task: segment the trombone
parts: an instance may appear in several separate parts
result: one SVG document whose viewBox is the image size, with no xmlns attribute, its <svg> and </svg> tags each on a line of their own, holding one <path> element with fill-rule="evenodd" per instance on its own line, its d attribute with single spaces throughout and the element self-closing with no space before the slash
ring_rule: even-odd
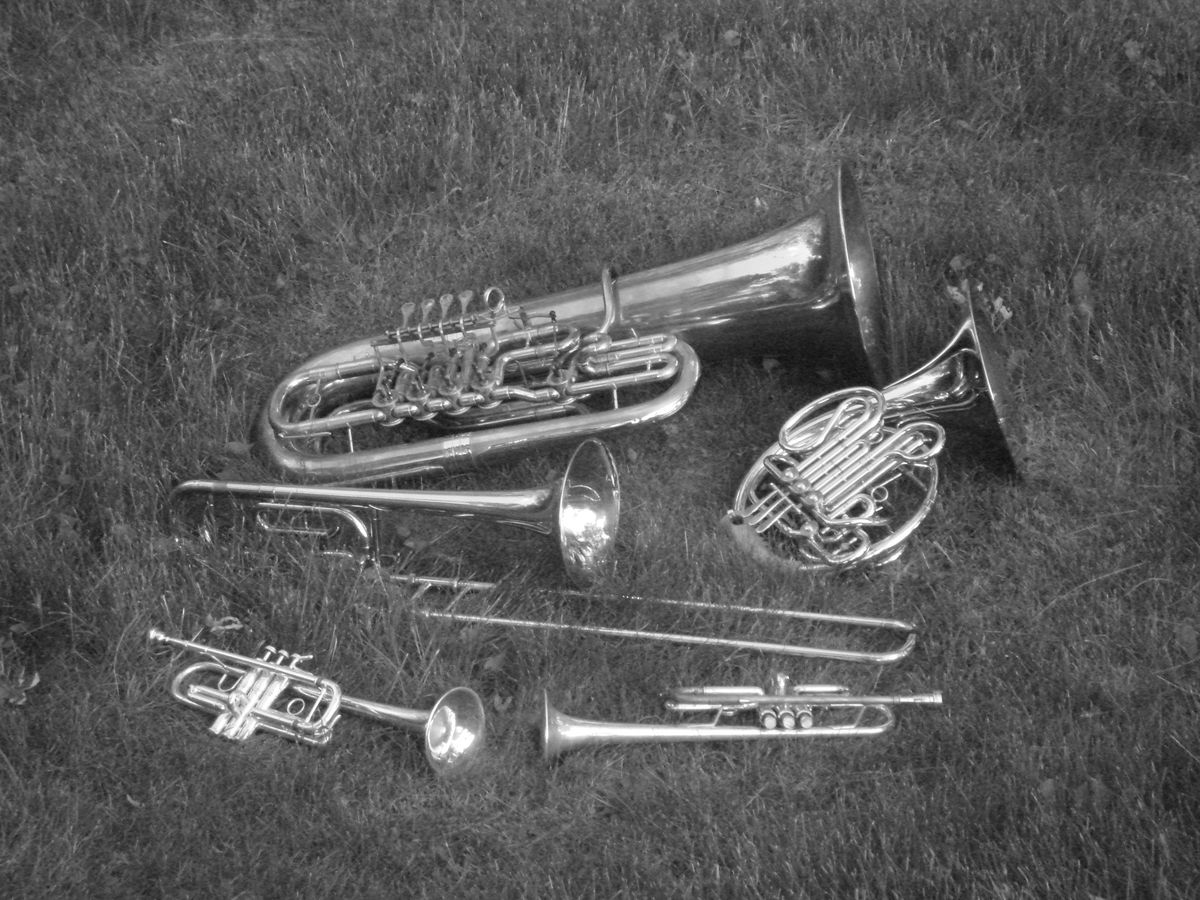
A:
<svg viewBox="0 0 1200 900">
<path fill-rule="evenodd" d="M 438 776 L 460 771 L 477 761 L 484 744 L 486 718 L 481 698 L 470 688 L 456 687 L 443 694 L 430 710 L 413 710 L 346 696 L 335 682 L 299 668 L 300 663 L 312 658 L 267 646 L 257 659 L 168 635 L 152 627 L 147 636 L 151 645 L 166 644 L 208 657 L 181 670 L 173 678 L 170 690 L 175 699 L 187 706 L 216 714 L 209 732 L 236 741 L 244 741 L 260 730 L 312 746 L 327 745 L 343 711 L 423 734 L 426 760 Z M 217 676 L 216 685 L 204 683 L 209 676 Z"/>
<path fill-rule="evenodd" d="M 253 505 L 256 527 L 271 533 L 297 533 L 329 538 L 346 526 L 359 545 L 351 558 L 374 569 L 384 581 L 418 588 L 414 602 L 430 591 L 451 591 L 458 594 L 494 592 L 499 583 L 389 572 L 380 564 L 379 515 L 386 510 L 418 509 L 467 517 L 484 517 L 537 530 L 544 534 L 555 533 L 569 579 L 578 586 L 594 583 L 612 568 L 619 517 L 619 482 L 614 460 L 603 443 L 590 438 L 576 448 L 558 485 L 529 491 L 475 492 L 403 490 L 322 486 L 300 486 L 193 480 L 182 483 L 173 490 L 169 502 L 176 507 L 187 497 L 229 496 Z M 795 621 L 883 629 L 905 635 L 902 643 L 886 651 L 860 651 L 581 624 L 498 617 L 414 607 L 413 614 L 428 620 L 574 633 L 815 658 L 883 664 L 905 658 L 916 644 L 915 625 L 899 620 L 805 612 L 627 595 L 595 595 L 577 589 L 557 592 L 570 599 L 637 602 L 718 612 L 765 615 Z M 309 516 L 310 525 L 282 526 L 267 515 L 277 513 Z"/>
<path fill-rule="evenodd" d="M 183 482 L 172 490 L 167 505 L 177 507 L 189 498 L 223 496 L 250 504 L 255 513 L 255 525 L 262 531 L 338 540 L 348 534 L 355 548 L 349 555 L 361 562 L 379 563 L 381 552 L 381 514 L 386 511 L 415 510 L 469 518 L 485 518 L 555 537 L 569 580 L 582 586 L 593 582 L 611 567 L 619 519 L 620 491 L 615 461 L 606 446 L 595 438 L 578 444 L 559 482 L 534 489 L 502 491 L 399 490 L 371 488 L 269 484 L 195 479 Z M 271 514 L 292 516 L 292 524 L 283 523 Z"/>
<path fill-rule="evenodd" d="M 705 723 L 614 723 L 575 718 L 556 710 L 545 691 L 542 730 L 543 759 L 551 762 L 567 752 L 587 746 L 610 744 L 701 742 L 729 740 L 769 740 L 823 737 L 874 736 L 891 730 L 896 724 L 895 705 L 942 705 L 941 692 L 887 695 L 853 695 L 845 685 L 793 685 L 786 674 L 776 674 L 769 688 L 730 686 L 683 687 L 668 692 L 665 707 L 670 711 L 684 713 L 712 713 L 712 720 Z"/>
</svg>

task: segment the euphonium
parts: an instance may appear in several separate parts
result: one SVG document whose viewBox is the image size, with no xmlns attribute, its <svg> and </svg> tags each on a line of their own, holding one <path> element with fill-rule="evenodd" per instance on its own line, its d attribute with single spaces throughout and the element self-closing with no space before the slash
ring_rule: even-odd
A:
<svg viewBox="0 0 1200 900">
<path fill-rule="evenodd" d="M 530 490 L 473 492 L 288 485 L 199 480 L 184 481 L 172 490 L 169 504 L 176 507 L 187 498 L 225 496 L 251 504 L 256 511 L 255 524 L 264 531 L 305 534 L 335 540 L 348 533 L 355 547 L 349 554 L 364 562 L 378 562 L 381 554 L 380 528 L 376 516 L 385 511 L 414 510 L 473 518 L 485 518 L 555 536 L 568 577 L 579 586 L 595 582 L 612 564 L 619 519 L 620 496 L 618 475 L 612 455 L 600 441 L 591 438 L 577 446 L 559 482 Z"/>
<path fill-rule="evenodd" d="M 969 307 L 966 319 L 946 346 L 922 367 L 880 389 L 852 388 L 830 394 L 804 407 L 783 424 L 777 441 L 762 453 L 740 484 L 726 521 L 740 546 L 767 562 L 801 570 L 833 569 L 884 563 L 896 558 L 934 505 L 938 483 L 938 458 L 944 447 L 969 448 L 999 472 L 1020 476 L 1023 465 L 1024 432 L 1007 379 L 1004 358 L 992 329 Z"/>
<path fill-rule="evenodd" d="M 216 715 L 209 731 L 230 740 L 244 741 L 260 730 L 313 746 L 327 745 L 342 711 L 381 721 L 424 734 L 426 759 L 438 775 L 459 771 L 475 761 L 482 749 L 485 733 L 485 713 L 481 699 L 470 688 L 458 687 L 444 693 L 429 711 L 407 709 L 346 696 L 335 682 L 300 669 L 298 664 L 310 658 L 267 646 L 258 659 L 166 635 L 158 629 L 149 629 L 148 638 L 152 644 L 164 643 L 209 657 L 180 670 L 172 680 L 171 693 L 181 703 Z M 217 684 L 204 683 L 212 675 L 217 677 Z"/>
<path fill-rule="evenodd" d="M 699 359 L 746 353 L 779 354 L 836 364 L 879 385 L 887 379 L 882 306 L 874 257 L 857 190 L 846 166 L 841 166 L 830 196 L 818 209 L 793 225 L 718 251 L 615 279 L 607 270 L 598 287 L 582 287 L 512 306 L 497 287 L 399 306 L 397 327 L 310 359 L 278 385 L 266 403 L 257 427 L 257 439 L 277 469 L 300 480 L 353 482 L 452 470 L 553 441 L 574 440 L 624 427 L 658 421 L 677 412 L 688 400 L 699 377 Z M 378 435 L 414 427 L 433 428 L 441 437 L 379 443 Z M 629 388 L 651 384 L 667 387 L 654 397 L 623 405 L 619 395 Z"/>
<path fill-rule="evenodd" d="M 684 713 L 712 713 L 711 722 L 671 723 L 614 723 L 581 719 L 565 715 L 553 707 L 545 693 L 542 732 L 543 758 L 550 762 L 565 753 L 586 746 L 605 744 L 696 742 L 732 740 L 771 740 L 820 737 L 872 736 L 891 730 L 896 724 L 894 705 L 942 704 L 942 693 L 891 695 L 852 695 L 847 687 L 836 685 L 793 685 L 786 675 L 776 674 L 768 691 L 755 687 L 686 687 L 670 691 L 665 705 L 668 710 Z"/>
</svg>

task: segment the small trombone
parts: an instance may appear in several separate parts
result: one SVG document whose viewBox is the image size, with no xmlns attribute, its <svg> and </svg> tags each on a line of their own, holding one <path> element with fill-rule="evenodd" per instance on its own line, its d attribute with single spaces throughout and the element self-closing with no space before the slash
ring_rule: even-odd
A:
<svg viewBox="0 0 1200 900">
<path fill-rule="evenodd" d="M 344 695 L 336 683 L 299 668 L 300 663 L 312 658 L 267 646 L 257 659 L 171 636 L 153 627 L 147 634 L 150 644 L 166 644 L 209 657 L 179 670 L 171 682 L 171 694 L 181 703 L 216 715 L 209 731 L 233 741 L 244 741 L 260 730 L 313 746 L 325 746 L 343 711 L 423 734 L 426 760 L 440 776 L 463 770 L 477 759 L 484 745 L 486 717 L 481 699 L 471 688 L 456 687 L 443 694 L 429 711 L 403 708 Z M 206 676 L 217 676 L 217 685 L 203 683 Z"/>
<path fill-rule="evenodd" d="M 551 762 L 567 752 L 589 745 L 786 739 L 820 737 L 870 736 L 891 730 L 896 724 L 895 705 L 942 704 L 941 692 L 895 695 L 852 695 L 844 685 L 793 685 L 785 674 L 776 674 L 768 690 L 755 687 L 689 687 L 670 690 L 664 706 L 670 711 L 684 713 L 713 713 L 712 721 L 697 723 L 612 723 L 575 718 L 556 710 L 545 691 L 542 735 L 543 759 Z"/>
<path fill-rule="evenodd" d="M 413 510 L 472 518 L 485 518 L 555 537 L 570 581 L 581 586 L 592 583 L 611 567 L 619 519 L 620 495 L 616 465 L 609 450 L 599 440 L 590 439 L 578 444 L 559 482 L 534 489 L 506 491 L 399 490 L 389 489 L 252 483 L 195 479 L 182 482 L 171 491 L 168 503 L 174 508 L 187 498 L 224 496 L 253 505 L 256 526 L 263 531 L 335 539 L 348 532 L 358 549 L 349 555 L 362 562 L 378 563 L 381 551 L 379 514 L 386 511 Z M 296 524 L 281 524 L 271 513 L 302 517 Z"/>
</svg>

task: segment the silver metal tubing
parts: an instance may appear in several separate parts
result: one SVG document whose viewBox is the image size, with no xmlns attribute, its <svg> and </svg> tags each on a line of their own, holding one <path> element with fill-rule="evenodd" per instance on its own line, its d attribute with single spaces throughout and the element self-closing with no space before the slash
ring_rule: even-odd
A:
<svg viewBox="0 0 1200 900">
<path fill-rule="evenodd" d="M 613 456 L 601 441 L 589 438 L 576 447 L 561 478 L 554 484 L 526 490 L 492 491 L 407 490 L 360 487 L 290 485 L 192 479 L 173 488 L 167 504 L 176 509 L 189 499 L 225 496 L 260 510 L 300 518 L 300 523 L 280 524 L 279 519 L 256 518 L 256 526 L 268 532 L 325 536 L 350 532 L 355 548 L 351 553 L 365 562 L 378 563 L 381 550 L 376 516 L 382 512 L 405 510 L 491 520 L 555 537 L 569 579 L 577 585 L 589 585 L 607 573 L 613 564 L 620 509 L 619 479 Z"/>
<path fill-rule="evenodd" d="M 789 356 L 811 366 L 834 365 L 879 386 L 888 376 L 882 297 L 862 202 L 847 166 L 837 168 L 832 190 L 801 220 L 761 236 L 691 258 L 615 278 L 606 270 L 598 283 L 510 305 L 498 287 L 398 305 L 396 327 L 317 355 L 286 376 L 268 398 L 256 427 L 256 439 L 274 466 L 294 479 L 340 483 L 454 470 L 557 441 L 576 440 L 665 419 L 689 400 L 699 377 L 699 360 L 749 354 Z M 393 441 L 390 446 L 355 446 L 354 429 L 367 428 L 377 436 L 414 427 L 437 427 L 449 435 Z M 627 388 L 649 384 L 664 388 L 659 396 L 630 403 L 620 398 Z M 609 402 L 611 409 L 593 409 L 588 400 Z"/>
<path fill-rule="evenodd" d="M 891 649 L 879 651 L 854 650 L 754 640 L 742 637 L 718 637 L 638 629 L 471 614 L 413 606 L 412 614 L 427 620 L 586 635 L 754 652 L 775 655 L 888 665 L 910 655 L 917 641 L 915 625 L 902 620 L 833 614 L 678 599 L 616 594 L 609 595 L 567 590 L 553 593 L 559 596 L 591 602 L 645 604 L 702 610 L 724 615 L 745 614 L 789 621 L 875 629 L 904 635 L 903 642 Z M 414 603 L 431 590 L 447 590 L 460 594 L 495 591 L 502 586 L 497 583 L 392 573 L 380 570 L 377 574 L 383 581 L 417 587 Z"/>
<path fill-rule="evenodd" d="M 708 723 L 616 723 L 575 718 L 558 711 L 545 692 L 542 731 L 543 758 L 551 762 L 572 749 L 609 744 L 779 740 L 821 737 L 858 737 L 882 734 L 896 726 L 896 705 L 942 705 L 941 692 L 900 695 L 852 695 L 846 687 L 831 685 L 792 685 L 785 675 L 775 675 L 772 689 L 733 687 L 678 688 L 669 693 L 666 709 L 686 713 L 711 712 L 714 718 Z M 737 722 L 748 718 L 755 720 L 751 723 Z"/>
<path fill-rule="evenodd" d="M 335 682 L 298 668 L 307 657 L 267 647 L 261 657 L 250 657 L 168 635 L 152 627 L 147 636 L 150 644 L 165 644 L 202 655 L 206 659 L 183 668 L 172 680 L 171 693 L 180 703 L 215 715 L 210 732 L 235 741 L 244 741 L 260 730 L 318 747 L 328 743 L 342 710 L 424 735 L 426 760 L 438 775 L 445 775 L 464 770 L 477 759 L 484 745 L 486 718 L 482 702 L 473 690 L 461 686 L 444 693 L 430 710 L 416 710 L 345 696 Z M 216 685 L 205 683 L 215 675 Z"/>
</svg>

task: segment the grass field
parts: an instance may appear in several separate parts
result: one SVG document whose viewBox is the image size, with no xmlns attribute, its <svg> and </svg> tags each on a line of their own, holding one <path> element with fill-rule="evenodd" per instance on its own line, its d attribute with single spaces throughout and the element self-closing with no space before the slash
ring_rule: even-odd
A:
<svg viewBox="0 0 1200 900">
<path fill-rule="evenodd" d="M 1017 0 L 524 2 L 13 0 L 0 14 L 0 878 L 10 896 L 927 897 L 1194 898 L 1200 879 L 1200 373 L 1200 19 L 1184 0 Z M 968 294 L 999 331 L 1028 433 L 1028 477 L 998 480 L 962 453 L 945 459 L 939 503 L 900 561 L 872 574 L 784 576 L 740 555 L 717 525 L 743 473 L 791 412 L 835 386 L 833 373 L 752 358 L 707 364 L 692 402 L 669 422 L 612 438 L 624 488 L 619 570 L 609 587 L 641 594 L 911 619 L 921 628 L 915 654 L 894 666 L 784 660 L 791 677 L 872 692 L 944 691 L 943 707 L 905 710 L 898 730 L 875 739 L 593 747 L 543 765 L 537 733 L 544 689 L 566 713 L 613 722 L 666 721 L 657 694 L 677 684 L 764 684 L 782 662 L 755 654 L 420 622 L 408 609 L 410 594 L 287 541 L 237 533 L 211 546 L 172 528 L 163 508 L 171 484 L 197 475 L 271 479 L 251 444 L 251 421 L 277 380 L 308 356 L 393 324 L 397 303 L 494 283 L 516 300 L 595 282 L 606 264 L 628 273 L 716 249 L 784 225 L 809 211 L 844 159 L 858 179 L 882 267 L 894 371 L 915 368 L 950 338 Z M 260 639 L 315 656 L 308 666 L 355 696 L 421 709 L 454 684 L 476 688 L 489 710 L 488 756 L 464 778 L 435 779 L 415 735 L 348 716 L 321 750 L 264 735 L 239 745 L 206 734 L 207 718 L 168 696 L 177 660 L 146 647 L 148 627 L 188 636 L 232 616 L 242 627 L 206 639 L 248 654 Z M 397 513 L 395 545 L 412 569 L 504 580 L 486 609 L 635 627 L 780 638 L 772 624 L 648 608 L 533 599 L 563 581 L 550 542 L 492 527 Z M 421 485 L 480 490 L 542 485 L 563 468 L 567 447 Z M 798 632 L 799 641 L 845 645 L 858 636 L 830 628 Z"/>
</svg>

